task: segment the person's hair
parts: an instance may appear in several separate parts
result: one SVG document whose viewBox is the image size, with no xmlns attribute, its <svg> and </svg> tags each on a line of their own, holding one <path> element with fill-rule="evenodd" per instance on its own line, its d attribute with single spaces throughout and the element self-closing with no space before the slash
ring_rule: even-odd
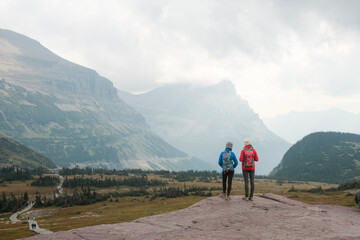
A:
<svg viewBox="0 0 360 240">
<path fill-rule="evenodd" d="M 244 145 L 252 145 L 250 140 L 248 139 L 244 139 Z"/>
<path fill-rule="evenodd" d="M 231 148 L 232 150 L 233 144 L 232 142 L 227 142 L 226 144 L 226 148 Z"/>
</svg>

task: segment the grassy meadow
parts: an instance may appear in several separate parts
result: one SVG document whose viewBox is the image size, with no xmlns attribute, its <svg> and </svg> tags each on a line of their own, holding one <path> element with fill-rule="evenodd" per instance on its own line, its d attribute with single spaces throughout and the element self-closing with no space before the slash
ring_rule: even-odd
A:
<svg viewBox="0 0 360 240">
<path fill-rule="evenodd" d="M 9 219 L 10 213 L 6 213 L 0 214 L 0 231 L 1 239 L 14 239 L 32 236 L 35 234 L 28 230 L 26 219 L 35 217 L 40 227 L 56 232 L 89 226 L 104 224 L 110 224 L 131 221 L 141 217 L 164 213 L 185 208 L 209 196 L 197 196 L 193 195 L 171 198 L 160 197 L 154 199 L 150 196 L 126 197 L 110 197 L 107 201 L 98 202 L 94 204 L 68 207 L 52 207 L 33 208 L 29 211 L 20 215 L 18 218 L 24 222 L 12 224 Z M 355 190 L 325 192 L 327 191 L 313 192 L 300 191 L 303 190 L 309 190 L 317 188 L 325 189 L 338 186 L 339 185 L 311 182 L 280 181 L 268 179 L 255 179 L 255 195 L 266 193 L 272 193 L 282 195 L 292 199 L 304 202 L 310 204 L 328 204 L 346 206 L 355 208 L 354 197 Z M 7 194 L 13 193 L 17 195 L 28 193 L 30 201 L 34 201 L 36 190 L 44 196 L 48 198 L 53 198 L 55 187 L 40 187 L 30 186 L 31 181 L 15 181 L 2 183 L 0 187 L 0 193 L 4 192 Z M 200 181 L 198 180 L 182 182 L 173 179 L 165 178 L 155 174 L 148 174 L 148 179 L 158 179 L 167 181 L 166 187 L 189 187 L 194 186 L 207 188 L 206 192 L 211 191 L 212 196 L 220 195 L 222 186 L 220 172 L 218 177 L 209 181 Z M 118 192 L 127 192 L 139 189 L 135 187 L 120 186 L 100 189 L 95 187 L 97 193 Z M 244 183 L 241 177 L 237 176 L 233 180 L 233 186 L 232 195 L 242 195 L 244 190 Z M 101 178 L 101 175 L 84 176 L 84 178 Z M 146 189 L 149 193 L 155 188 L 160 187 L 150 187 Z M 64 188 L 65 191 L 71 193 L 74 189 Z M 113 176 L 115 178 L 123 178 L 125 177 Z M 74 176 L 68 176 L 69 179 Z"/>
</svg>

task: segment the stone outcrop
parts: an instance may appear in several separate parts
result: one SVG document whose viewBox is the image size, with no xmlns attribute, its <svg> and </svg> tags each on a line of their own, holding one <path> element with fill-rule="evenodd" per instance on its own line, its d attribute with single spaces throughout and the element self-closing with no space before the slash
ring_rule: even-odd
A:
<svg viewBox="0 0 360 240">
<path fill-rule="evenodd" d="M 173 212 L 141 218 L 132 222 L 95 226 L 44 235 L 38 235 L 27 239 L 67 239 L 72 240 L 89 239 L 169 239 L 174 240 L 193 239 L 287 239 L 360 239 L 360 212 L 356 209 L 337 206 L 323 205 L 310 205 L 272 194 L 266 194 L 260 196 L 256 196 L 252 202 L 242 200 L 241 196 L 232 196 L 231 200 L 227 201 L 219 197 L 212 197 L 201 201 L 185 209 Z"/>
</svg>

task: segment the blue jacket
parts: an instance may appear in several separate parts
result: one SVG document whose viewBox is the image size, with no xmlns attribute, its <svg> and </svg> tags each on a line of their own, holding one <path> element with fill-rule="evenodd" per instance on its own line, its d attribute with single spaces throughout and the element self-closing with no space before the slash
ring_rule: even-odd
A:
<svg viewBox="0 0 360 240">
<path fill-rule="evenodd" d="M 232 152 L 231 153 L 231 157 L 234 163 L 233 167 L 233 171 L 235 169 L 238 164 L 238 161 L 234 153 Z M 219 157 L 218 164 L 220 167 L 224 167 L 222 165 L 222 159 L 224 152 L 222 152 Z M 225 151 L 226 152 L 232 151 L 233 150 L 230 148 L 226 148 Z"/>
</svg>

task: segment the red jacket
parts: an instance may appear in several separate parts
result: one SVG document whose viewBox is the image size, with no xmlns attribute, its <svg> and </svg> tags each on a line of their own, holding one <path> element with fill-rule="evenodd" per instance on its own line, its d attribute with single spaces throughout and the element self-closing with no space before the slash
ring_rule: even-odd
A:
<svg viewBox="0 0 360 240">
<path fill-rule="evenodd" d="M 255 170 L 255 164 L 254 162 L 254 166 L 250 167 L 245 167 L 244 164 L 244 151 L 245 153 L 244 149 L 243 149 L 240 154 L 240 158 L 239 156 L 240 162 L 242 162 L 242 170 Z M 258 161 L 258 157 L 257 153 L 254 148 L 253 150 L 254 156 L 254 161 Z M 253 147 L 251 145 L 247 145 L 243 148 L 249 149 Z"/>
</svg>

